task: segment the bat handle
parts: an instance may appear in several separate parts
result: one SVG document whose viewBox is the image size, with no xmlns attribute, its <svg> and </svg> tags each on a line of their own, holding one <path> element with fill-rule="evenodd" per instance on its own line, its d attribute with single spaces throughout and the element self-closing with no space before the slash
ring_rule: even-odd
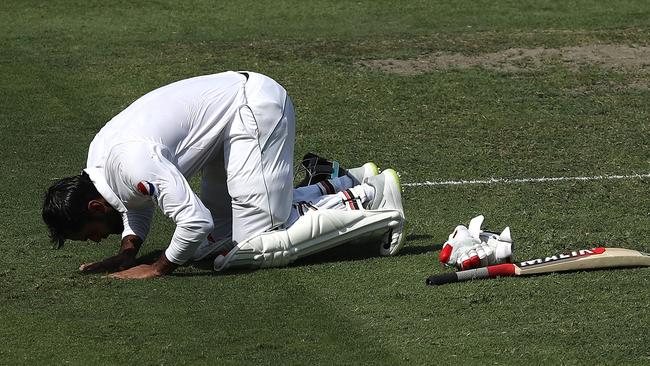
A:
<svg viewBox="0 0 650 366">
<path fill-rule="evenodd" d="M 459 281 L 456 272 L 449 272 L 451 273 L 446 273 L 438 275 L 433 275 L 427 278 L 426 283 L 428 285 L 433 286 L 446 284 L 450 283 L 457 282 Z"/>
<path fill-rule="evenodd" d="M 427 278 L 426 283 L 428 285 L 441 285 L 449 283 L 465 281 L 476 279 L 494 278 L 501 276 L 512 276 L 516 274 L 515 271 L 517 267 L 513 264 L 508 263 L 496 265 L 481 268 L 455 272 L 446 273 L 439 275 L 434 275 Z"/>
</svg>

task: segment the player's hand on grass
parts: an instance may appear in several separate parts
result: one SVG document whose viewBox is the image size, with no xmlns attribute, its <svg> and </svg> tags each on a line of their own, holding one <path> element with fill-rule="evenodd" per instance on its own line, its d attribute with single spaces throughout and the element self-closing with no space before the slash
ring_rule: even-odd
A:
<svg viewBox="0 0 650 366">
<path fill-rule="evenodd" d="M 97 262 L 87 263 L 82 264 L 79 268 L 80 271 L 84 273 L 98 273 L 122 271 L 128 269 L 137 265 L 136 258 L 138 252 L 142 244 L 143 240 L 135 235 L 128 235 L 122 238 L 120 252 L 116 255 L 109 257 Z"/>
<path fill-rule="evenodd" d="M 170 273 L 176 269 L 178 265 L 168 260 L 164 252 L 157 261 L 152 264 L 143 264 L 118 272 L 112 273 L 107 277 L 118 279 L 144 279 L 155 278 Z"/>
<path fill-rule="evenodd" d="M 107 276 L 116 279 L 146 279 L 158 277 L 163 274 L 156 269 L 154 265 L 142 264 L 122 271 L 113 273 Z"/>
<path fill-rule="evenodd" d="M 112 256 L 101 261 L 89 263 L 85 263 L 80 266 L 79 270 L 84 273 L 92 273 L 113 272 L 122 271 L 130 268 L 135 266 L 136 262 L 135 255 L 128 253 L 119 253 L 119 254 Z"/>
</svg>

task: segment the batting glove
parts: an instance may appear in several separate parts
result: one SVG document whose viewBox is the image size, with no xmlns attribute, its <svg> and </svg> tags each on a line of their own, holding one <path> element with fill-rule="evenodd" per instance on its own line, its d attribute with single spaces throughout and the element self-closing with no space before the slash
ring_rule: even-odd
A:
<svg viewBox="0 0 650 366">
<path fill-rule="evenodd" d="M 510 228 L 506 227 L 501 234 L 494 233 L 481 230 L 481 226 L 485 216 L 480 215 L 472 219 L 468 228 L 461 225 L 457 226 L 444 245 L 439 255 L 439 260 L 444 264 L 448 266 L 453 266 L 460 270 L 482 267 L 497 264 L 511 262 L 512 256 L 513 243 L 510 232 Z"/>
</svg>

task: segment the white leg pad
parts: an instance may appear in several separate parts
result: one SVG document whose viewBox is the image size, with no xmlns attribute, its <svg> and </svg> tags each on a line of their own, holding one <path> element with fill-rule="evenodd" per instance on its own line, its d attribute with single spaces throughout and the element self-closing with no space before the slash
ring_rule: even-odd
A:
<svg viewBox="0 0 650 366">
<path fill-rule="evenodd" d="M 349 211 L 333 210 L 318 210 L 309 212 L 300 218 L 288 229 L 262 233 L 240 243 L 225 256 L 218 256 L 214 262 L 214 270 L 219 271 L 230 268 L 246 268 L 251 269 L 286 266 L 297 259 L 312 254 L 326 250 L 374 232 L 383 231 L 398 227 L 402 220 L 399 210 L 374 210 L 370 211 L 362 210 Z"/>
</svg>

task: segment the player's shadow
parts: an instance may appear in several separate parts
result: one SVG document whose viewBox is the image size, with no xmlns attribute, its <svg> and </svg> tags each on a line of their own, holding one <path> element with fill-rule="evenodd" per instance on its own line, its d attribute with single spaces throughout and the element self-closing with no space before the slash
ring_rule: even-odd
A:
<svg viewBox="0 0 650 366">
<path fill-rule="evenodd" d="M 164 251 L 162 250 L 157 250 L 150 252 L 137 258 L 136 262 L 138 265 L 142 264 L 146 264 L 150 265 L 154 263 L 161 256 Z"/>
<path fill-rule="evenodd" d="M 381 257 L 379 250 L 381 239 L 380 237 L 371 237 L 365 239 L 347 243 L 338 246 L 297 260 L 290 265 L 291 267 L 302 266 L 335 262 L 349 262 Z M 410 234 L 405 239 L 405 245 L 397 255 L 397 257 L 413 255 L 419 255 L 432 252 L 441 249 L 442 245 L 410 245 L 408 244 L 420 241 L 430 242 L 433 236 L 426 234 Z M 214 275 L 232 275 L 245 272 L 250 272 L 250 270 L 230 270 L 223 272 L 213 272 L 213 258 L 187 264 L 195 269 L 203 270 L 206 272 L 174 272 L 174 276 L 184 277 Z M 138 258 L 138 263 L 152 264 L 164 251 L 158 250 Z"/>
<path fill-rule="evenodd" d="M 343 262 L 363 260 L 378 257 L 382 257 L 379 251 L 381 243 L 381 238 L 369 238 L 363 240 L 347 243 L 307 257 L 296 260 L 291 266 L 309 265 L 332 262 Z M 410 245 L 408 243 L 420 240 L 430 240 L 433 236 L 422 234 L 411 234 L 406 237 L 404 246 L 396 256 L 400 257 L 403 256 L 424 254 L 434 249 L 430 246 Z"/>
</svg>

